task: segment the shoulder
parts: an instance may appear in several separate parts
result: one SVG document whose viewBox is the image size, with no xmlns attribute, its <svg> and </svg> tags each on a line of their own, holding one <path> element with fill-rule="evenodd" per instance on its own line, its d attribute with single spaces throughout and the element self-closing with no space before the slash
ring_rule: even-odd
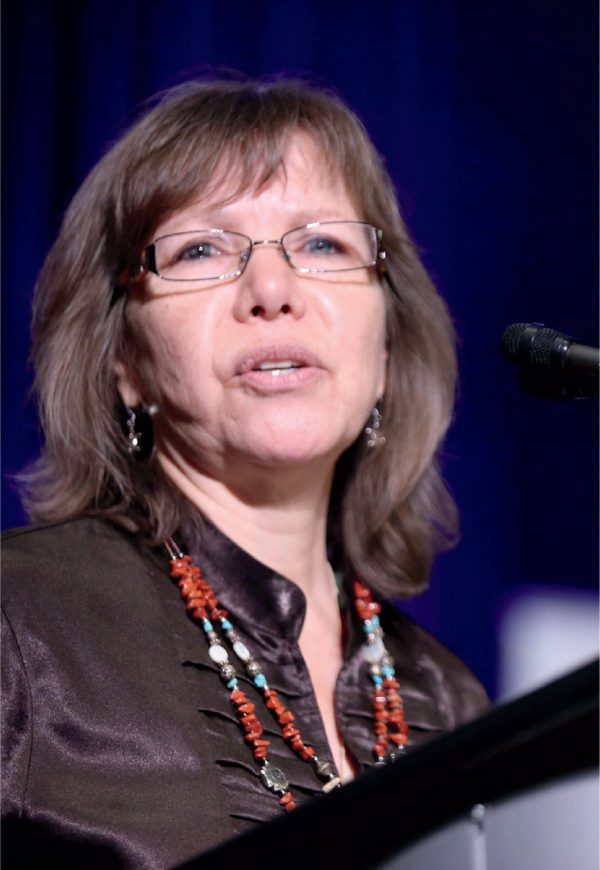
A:
<svg viewBox="0 0 600 870">
<path fill-rule="evenodd" d="M 382 614 L 386 640 L 395 651 L 396 655 L 409 660 L 412 672 L 418 674 L 421 690 L 434 698 L 440 715 L 444 721 L 445 728 L 452 728 L 481 714 L 489 705 L 489 700 L 482 685 L 465 663 L 428 632 L 396 607 L 388 603 Z"/>
<path fill-rule="evenodd" d="M 95 565 L 107 567 L 117 565 L 124 557 L 130 560 L 142 556 L 143 548 L 137 545 L 135 536 L 105 521 L 88 516 L 49 525 L 26 527 L 2 532 L 2 562 L 3 576 L 8 578 L 21 569 L 28 569 L 20 575 L 24 581 L 31 576 L 44 575 L 53 572 L 63 575 Z"/>
<path fill-rule="evenodd" d="M 84 517 L 49 525 L 12 530 L 2 534 L 2 601 L 4 609 L 9 612 L 17 608 L 26 608 L 41 614 L 50 602 L 60 600 L 65 610 L 70 607 L 81 609 L 124 599 L 139 590 L 139 578 L 156 569 L 155 558 L 150 550 L 137 542 L 136 536 L 101 519 Z"/>
<path fill-rule="evenodd" d="M 131 547 L 132 537 L 111 524 L 99 519 L 88 517 L 83 517 L 51 524 L 18 528 L 2 532 L 2 550 L 4 567 L 11 567 L 14 563 L 27 562 L 37 558 L 49 559 L 53 563 L 95 552 L 106 552 L 106 546 L 126 546 Z"/>
<path fill-rule="evenodd" d="M 82 518 L 68 522 L 11 532 L 4 535 L 2 569 L 2 616 L 12 648 L 17 650 L 30 680 L 39 686 L 57 679 L 57 673 L 79 687 L 81 673 L 105 673 L 107 684 L 120 672 L 125 673 L 125 663 L 139 661 L 141 656 L 157 656 L 156 650 L 170 642 L 169 602 L 178 592 L 169 578 L 167 558 L 139 543 L 135 536 L 97 518 Z"/>
</svg>

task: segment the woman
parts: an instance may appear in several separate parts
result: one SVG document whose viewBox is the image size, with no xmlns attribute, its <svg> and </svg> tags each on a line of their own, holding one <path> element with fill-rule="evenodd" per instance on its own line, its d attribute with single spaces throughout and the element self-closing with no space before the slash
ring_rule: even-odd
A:
<svg viewBox="0 0 600 870">
<path fill-rule="evenodd" d="M 46 436 L 45 452 L 26 478 L 28 503 L 37 527 L 12 533 L 5 544 L 5 813 L 19 849 L 46 856 L 53 848 L 79 866 L 171 866 L 356 775 L 362 768 L 400 756 L 409 747 L 478 713 L 486 696 L 465 666 L 385 601 L 424 589 L 434 553 L 453 534 L 454 512 L 437 470 L 435 454 L 450 420 L 454 386 L 453 334 L 444 306 L 425 274 L 398 212 L 391 182 L 359 122 L 336 97 L 300 83 L 192 82 L 165 95 L 101 160 L 70 206 L 37 286 L 33 330 L 36 384 Z"/>
</svg>

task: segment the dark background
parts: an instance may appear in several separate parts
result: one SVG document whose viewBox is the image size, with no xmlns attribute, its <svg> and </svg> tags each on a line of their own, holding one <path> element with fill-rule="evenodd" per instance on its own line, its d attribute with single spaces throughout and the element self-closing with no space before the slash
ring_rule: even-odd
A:
<svg viewBox="0 0 600 870">
<path fill-rule="evenodd" d="M 155 91 L 206 72 L 207 66 L 226 66 L 257 76 L 275 73 L 301 74 L 334 86 L 365 122 L 395 179 L 406 219 L 443 296 L 449 301 L 460 336 L 461 390 L 455 422 L 446 446 L 446 476 L 462 510 L 463 539 L 459 548 L 438 561 L 430 592 L 410 606 L 413 613 L 473 667 L 493 695 L 496 689 L 497 623 L 505 604 L 521 588 L 595 587 L 597 582 L 597 408 L 593 400 L 558 404 L 526 397 L 518 391 L 516 370 L 502 361 L 498 349 L 503 327 L 512 322 L 540 321 L 596 346 L 598 338 L 598 173 L 597 0 L 525 0 L 514 2 L 443 0 L 294 0 L 288 3 L 265 0 L 143 0 L 4 0 L 2 29 L 4 218 L 3 223 L 3 526 L 25 522 L 10 477 L 35 455 L 41 441 L 35 413 L 27 397 L 31 374 L 27 366 L 29 301 L 34 282 L 70 198 L 105 148 L 134 119 L 136 105 Z"/>
</svg>

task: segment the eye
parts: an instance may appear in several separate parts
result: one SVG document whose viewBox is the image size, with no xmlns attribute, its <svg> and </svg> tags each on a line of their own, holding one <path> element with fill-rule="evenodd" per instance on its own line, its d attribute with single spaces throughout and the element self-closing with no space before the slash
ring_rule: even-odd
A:
<svg viewBox="0 0 600 870">
<path fill-rule="evenodd" d="M 343 249 L 343 246 L 340 241 L 332 237 L 328 238 L 324 236 L 314 236 L 306 240 L 304 247 L 307 253 L 324 255 L 341 253 Z"/>
<path fill-rule="evenodd" d="M 321 234 L 317 235 L 303 235 L 293 236 L 289 241 L 290 243 L 291 253 L 302 256 L 315 257 L 341 256 L 347 253 L 348 247 L 344 240 L 333 234 L 326 235 Z"/>
<path fill-rule="evenodd" d="M 177 252 L 173 259 L 178 261 L 208 259 L 218 256 L 222 253 L 220 249 L 212 243 L 207 241 L 195 241 L 191 244 L 187 244 L 181 247 Z"/>
</svg>

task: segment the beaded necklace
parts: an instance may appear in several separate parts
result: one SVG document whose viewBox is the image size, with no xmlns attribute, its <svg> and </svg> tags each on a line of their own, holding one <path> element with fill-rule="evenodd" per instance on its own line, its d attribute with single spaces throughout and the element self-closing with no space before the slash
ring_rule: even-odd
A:
<svg viewBox="0 0 600 870">
<path fill-rule="evenodd" d="M 270 687 L 262 668 L 239 637 L 228 617 L 228 612 L 221 608 L 214 592 L 191 557 L 182 553 L 173 540 L 164 543 L 171 562 L 170 575 L 177 584 L 189 616 L 203 629 L 210 658 L 218 667 L 244 732 L 244 739 L 248 743 L 259 766 L 259 776 L 264 786 L 276 794 L 283 809 L 290 812 L 296 805 L 284 772 L 268 760 L 270 740 L 264 739 L 264 730 L 256 712 L 256 707 L 239 687 L 236 670 L 229 660 L 228 645 L 262 696 L 267 708 L 280 726 L 282 738 L 301 759 L 310 763 L 318 779 L 323 783 L 322 791 L 326 793 L 340 786 L 342 781 L 331 764 L 318 758 L 313 747 L 304 742 L 293 713 L 284 706 L 276 690 Z M 395 760 L 403 753 L 408 742 L 408 730 L 393 661 L 384 644 L 379 618 L 381 605 L 374 600 L 368 588 L 356 578 L 353 584 L 355 608 L 363 624 L 366 645 L 365 654 L 374 688 L 372 698 L 375 740 L 373 751 L 376 765 Z"/>
</svg>

